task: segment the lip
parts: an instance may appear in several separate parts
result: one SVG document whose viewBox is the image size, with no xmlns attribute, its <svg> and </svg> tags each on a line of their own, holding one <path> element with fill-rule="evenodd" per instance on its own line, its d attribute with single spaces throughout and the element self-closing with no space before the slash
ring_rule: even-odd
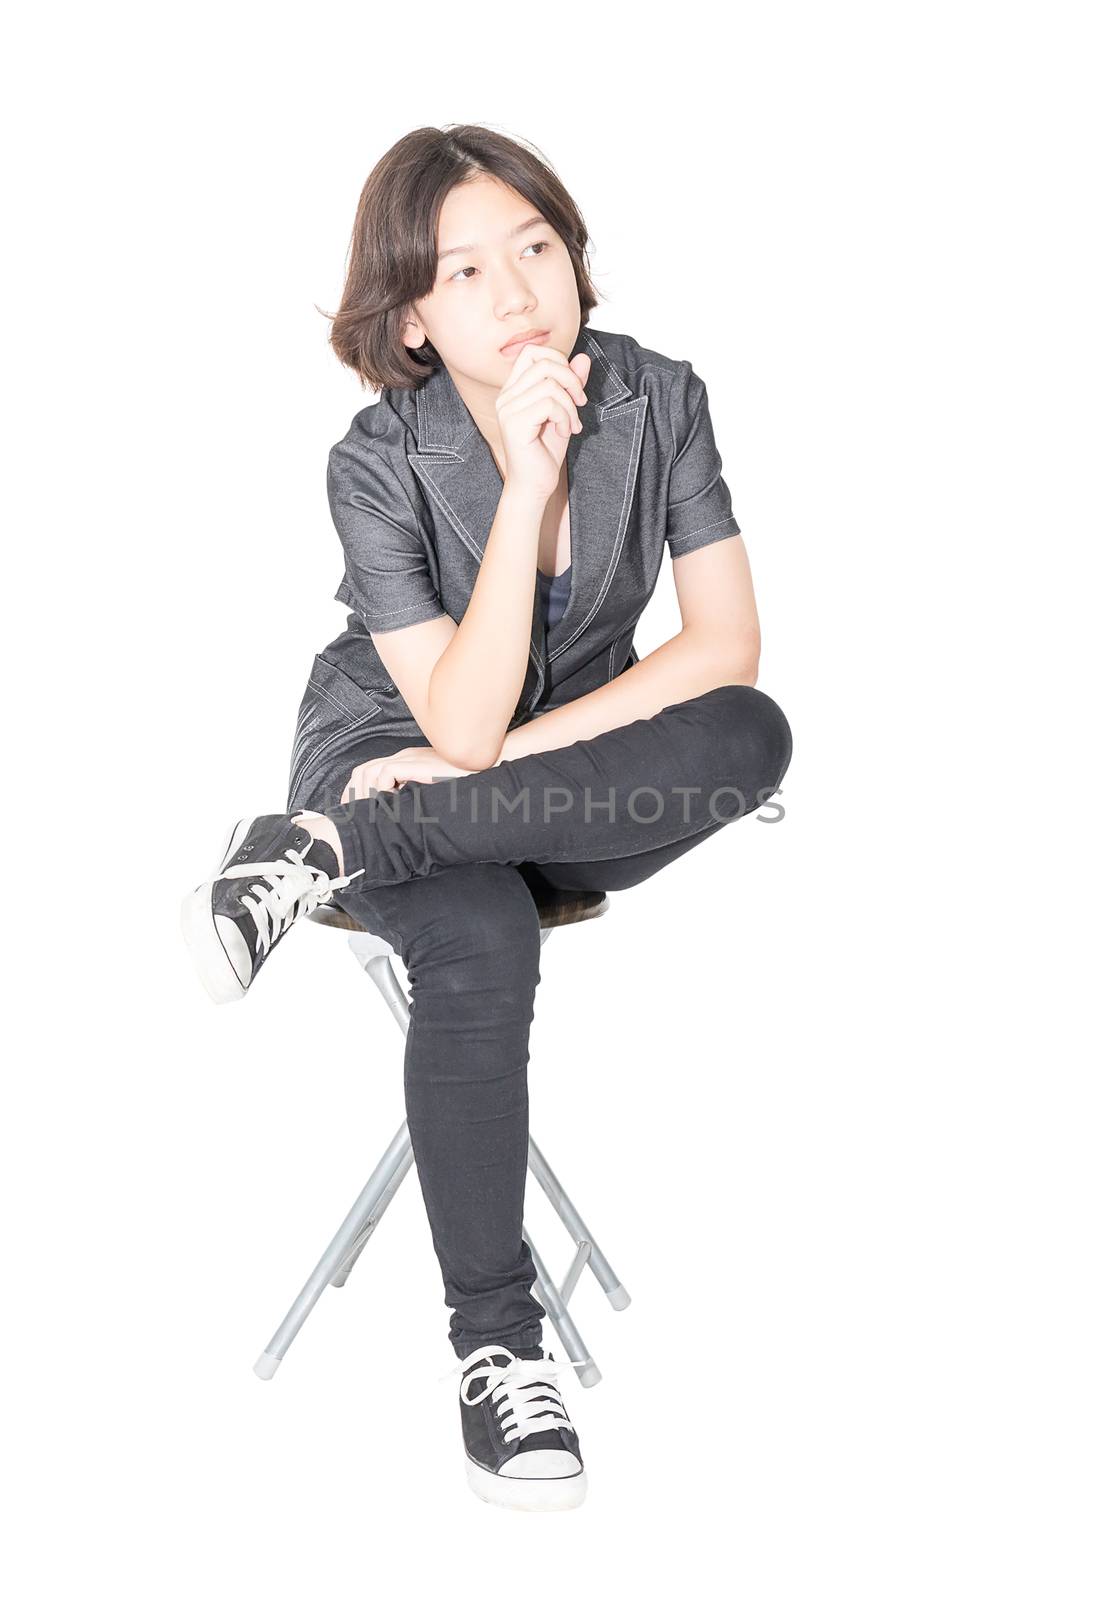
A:
<svg viewBox="0 0 1102 1600">
<path fill-rule="evenodd" d="M 535 343 L 544 344 L 549 337 L 549 330 L 537 330 L 532 333 L 519 336 L 499 348 L 502 354 L 517 353 L 526 343 Z"/>
</svg>

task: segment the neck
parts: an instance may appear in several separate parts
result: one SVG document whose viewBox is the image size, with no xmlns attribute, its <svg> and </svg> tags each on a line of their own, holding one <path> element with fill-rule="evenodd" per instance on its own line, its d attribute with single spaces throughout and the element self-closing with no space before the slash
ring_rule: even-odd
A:
<svg viewBox="0 0 1102 1600">
<path fill-rule="evenodd" d="M 504 448 L 496 411 L 496 400 L 501 391 L 471 379 L 448 368 L 455 388 L 479 430 L 482 434 L 503 478 Z"/>
</svg>

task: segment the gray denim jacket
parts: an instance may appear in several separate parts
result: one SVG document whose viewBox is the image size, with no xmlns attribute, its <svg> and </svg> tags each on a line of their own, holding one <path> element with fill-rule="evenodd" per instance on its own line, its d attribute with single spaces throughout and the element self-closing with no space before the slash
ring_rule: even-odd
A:
<svg viewBox="0 0 1102 1600">
<path fill-rule="evenodd" d="M 346 571 L 334 597 L 350 608 L 346 629 L 315 657 L 297 717 L 286 809 L 335 807 L 352 767 L 372 757 L 372 742 L 381 734 L 418 744 L 427 741 L 369 637 L 444 614 L 460 623 L 469 602 L 503 485 L 494 458 L 445 367 L 440 366 L 414 391 L 383 389 L 377 402 L 361 410 L 329 455 L 328 489 L 331 512 L 343 548 Z M 687 360 L 675 360 L 644 347 L 629 335 L 583 327 L 569 356 L 586 351 L 592 359 L 580 434 L 572 434 L 567 447 L 572 583 L 564 615 L 547 629 L 534 578 L 528 670 L 510 728 L 592 691 L 634 664 L 633 631 L 655 587 L 665 547 L 673 559 L 719 539 L 739 534 L 710 419 L 706 387 Z"/>
</svg>

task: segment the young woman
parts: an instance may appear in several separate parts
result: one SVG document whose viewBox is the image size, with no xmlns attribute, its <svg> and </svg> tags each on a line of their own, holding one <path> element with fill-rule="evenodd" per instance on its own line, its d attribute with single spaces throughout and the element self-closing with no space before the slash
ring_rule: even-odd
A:
<svg viewBox="0 0 1102 1600">
<path fill-rule="evenodd" d="M 344 632 L 315 657 L 296 727 L 286 811 L 239 821 L 213 879 L 184 899 L 184 930 L 202 976 L 216 1001 L 244 996 L 277 941 L 312 909 L 332 898 L 394 945 L 406 966 L 413 1003 L 404 1062 L 409 1130 L 451 1318 L 469 1483 L 482 1497 L 503 1505 L 555 1508 L 578 1504 L 586 1491 L 583 1458 L 543 1345 L 534 1264 L 522 1234 L 528 1132 L 527 1045 L 539 973 L 539 921 L 533 885 L 619 891 L 642 881 L 775 793 L 791 760 L 791 733 L 782 709 L 756 686 L 759 634 L 750 570 L 713 435 L 705 386 L 690 364 L 587 325 L 597 299 L 586 268 L 587 233 L 578 209 L 548 165 L 522 145 L 478 126 L 414 130 L 373 170 L 360 197 L 343 297 L 330 337 L 339 359 L 380 392 L 330 452 L 327 488 L 346 566 L 336 597 L 351 609 Z M 631 642 L 668 547 L 682 620 L 679 633 L 641 660 Z"/>
</svg>

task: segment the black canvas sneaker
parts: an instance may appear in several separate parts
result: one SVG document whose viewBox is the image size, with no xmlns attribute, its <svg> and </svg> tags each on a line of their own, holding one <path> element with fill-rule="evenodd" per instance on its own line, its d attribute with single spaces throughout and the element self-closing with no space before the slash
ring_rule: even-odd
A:
<svg viewBox="0 0 1102 1600">
<path fill-rule="evenodd" d="M 281 813 L 241 819 L 232 829 L 216 876 L 184 897 L 181 907 L 181 929 L 202 981 L 214 1001 L 221 1003 L 242 998 L 271 950 L 294 923 L 331 898 L 334 891 L 348 885 L 363 869 L 346 877 L 337 875 L 337 857 L 331 846 Z"/>
<path fill-rule="evenodd" d="M 520 1357 L 502 1345 L 491 1344 L 474 1351 L 450 1372 L 461 1371 L 460 1405 L 468 1484 L 477 1496 L 488 1503 L 521 1510 L 559 1510 L 575 1507 L 584 1500 L 587 1482 L 577 1434 L 568 1416 L 557 1384 L 560 1371 L 550 1353 L 532 1358 Z"/>
</svg>

